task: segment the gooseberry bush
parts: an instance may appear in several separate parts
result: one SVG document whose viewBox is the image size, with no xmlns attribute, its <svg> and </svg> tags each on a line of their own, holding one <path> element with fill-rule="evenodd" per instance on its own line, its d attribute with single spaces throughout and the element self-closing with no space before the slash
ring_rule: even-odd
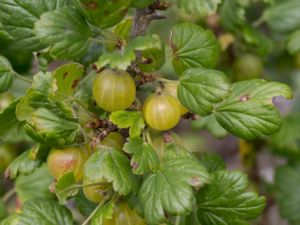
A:
<svg viewBox="0 0 300 225">
<path fill-rule="evenodd" d="M 300 2 L 296 0 L 144 0 L 0 0 L 0 77 L 1 107 L 0 120 L 1 156 L 0 167 L 7 179 L 13 181 L 14 188 L 5 194 L 0 203 L 1 225 L 77 225 L 245 225 L 260 217 L 267 204 L 265 194 L 276 192 L 282 216 L 292 224 L 300 224 L 299 209 L 300 164 L 296 160 L 299 156 L 299 114 L 289 114 L 283 119 L 275 103 L 275 97 L 280 96 L 291 100 L 293 96 L 291 88 L 285 83 L 296 83 L 275 76 L 281 72 L 294 67 L 281 62 L 286 58 L 297 64 L 297 54 L 300 50 Z M 275 179 L 276 191 L 258 189 L 249 170 L 233 171 L 227 169 L 221 157 L 202 146 L 197 146 L 197 151 L 191 149 L 182 136 L 182 123 L 193 128 L 207 130 L 213 137 L 220 138 L 230 135 L 239 139 L 242 159 L 246 166 L 253 165 L 256 151 L 267 146 L 292 161 L 277 169 Z M 18 197 L 14 205 L 8 204 L 14 193 Z"/>
</svg>

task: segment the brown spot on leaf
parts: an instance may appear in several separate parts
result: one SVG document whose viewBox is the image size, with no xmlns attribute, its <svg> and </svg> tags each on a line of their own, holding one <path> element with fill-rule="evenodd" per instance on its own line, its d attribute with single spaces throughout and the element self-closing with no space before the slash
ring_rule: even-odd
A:
<svg viewBox="0 0 300 225">
<path fill-rule="evenodd" d="M 201 183 L 201 181 L 199 177 L 194 177 L 193 176 L 192 181 L 193 186 L 199 186 Z"/>
<path fill-rule="evenodd" d="M 245 95 L 241 96 L 239 100 L 241 101 L 239 102 L 244 102 L 249 100 L 249 95 Z"/>
<path fill-rule="evenodd" d="M 69 72 L 65 72 L 63 75 L 63 79 L 64 79 L 68 76 Z"/>
<path fill-rule="evenodd" d="M 79 84 L 79 79 L 77 79 L 73 81 L 72 88 L 73 90 L 76 86 L 77 88 L 78 82 Z"/>
<path fill-rule="evenodd" d="M 85 5 L 88 9 L 95 10 L 98 8 L 98 4 L 95 2 L 92 1 L 88 3 L 85 3 Z"/>
<path fill-rule="evenodd" d="M 138 166 L 138 163 L 134 162 L 132 162 L 131 166 L 133 170 L 134 168 L 134 170 L 138 168 L 139 164 Z"/>
</svg>

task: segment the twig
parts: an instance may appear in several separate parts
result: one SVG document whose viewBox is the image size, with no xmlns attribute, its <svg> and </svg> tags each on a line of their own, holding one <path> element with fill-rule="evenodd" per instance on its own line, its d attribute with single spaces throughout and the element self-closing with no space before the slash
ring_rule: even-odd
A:
<svg viewBox="0 0 300 225">
<path fill-rule="evenodd" d="M 13 188 L 5 194 L 2 198 L 1 201 L 4 203 L 8 201 L 16 192 L 16 190 L 17 189 Z"/>
</svg>

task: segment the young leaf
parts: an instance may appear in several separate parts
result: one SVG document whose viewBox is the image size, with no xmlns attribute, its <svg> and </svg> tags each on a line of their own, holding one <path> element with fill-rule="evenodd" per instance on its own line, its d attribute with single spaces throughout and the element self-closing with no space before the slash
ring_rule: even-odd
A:
<svg viewBox="0 0 300 225">
<path fill-rule="evenodd" d="M 33 29 L 34 24 L 39 18 L 43 13 L 48 12 L 67 5 L 68 1 L 64 0 L 27 0 L 23 1 L 17 0 L 0 0 L 0 9 L 1 13 L 0 16 L 0 20 L 4 28 L 9 34 L 13 39 L 15 46 L 21 49 L 26 49 L 32 51 L 37 51 L 42 49 L 46 46 L 41 43 L 40 38 L 35 36 Z"/>
<path fill-rule="evenodd" d="M 31 224 L 48 225 L 58 224 L 69 225 L 74 225 L 72 215 L 68 208 L 64 206 L 62 206 L 57 203 L 53 201 L 47 201 L 40 199 L 36 199 L 28 201 L 23 205 L 20 215 L 19 213 L 18 215 L 18 225 L 27 225 Z"/>
<path fill-rule="evenodd" d="M 159 160 L 157 155 L 155 151 L 150 145 L 145 143 L 142 138 L 138 137 L 134 137 L 136 138 L 129 138 L 128 142 L 125 144 L 123 149 L 126 153 L 134 155 L 131 159 L 131 167 L 133 168 L 133 172 L 136 174 L 144 174 L 149 171 L 154 171 L 158 168 Z"/>
<path fill-rule="evenodd" d="M 104 221 L 110 219 L 112 219 L 114 207 L 115 207 L 114 201 L 111 201 L 107 203 L 100 208 L 93 217 L 91 221 L 91 225 L 103 225 Z"/>
<path fill-rule="evenodd" d="M 53 182 L 53 178 L 51 174 L 49 172 L 46 165 L 43 165 L 43 166 L 35 170 L 32 174 L 28 175 L 22 175 L 17 177 L 15 184 L 16 191 L 18 196 L 19 200 L 23 203 L 31 199 L 39 198 L 42 199 L 46 200 L 53 199 L 54 195 L 49 191 L 49 187 L 52 182 Z"/>
<path fill-rule="evenodd" d="M 300 181 L 300 162 L 296 162 L 283 166 L 276 169 L 275 178 L 275 185 L 277 192 L 277 199 L 279 204 L 280 212 L 283 218 L 288 219 L 289 223 L 295 225 L 300 223 L 300 217 L 299 213 L 294 213 L 300 210 L 299 200 L 300 202 L 300 191 L 299 187 Z"/>
<path fill-rule="evenodd" d="M 177 0 L 177 3 L 178 7 L 187 13 L 194 16 L 200 16 L 202 17 L 210 15 L 215 13 L 217 10 L 218 5 L 223 1 L 221 0 Z"/>
<path fill-rule="evenodd" d="M 269 9 L 265 11 L 263 17 L 264 19 L 267 23 L 270 28 L 276 31 L 284 33 L 285 32 L 291 32 L 299 28 L 300 24 L 300 16 L 299 12 L 300 8 L 300 2 L 297 0 L 287 0 L 285 1 L 276 1 Z"/>
<path fill-rule="evenodd" d="M 184 152 L 179 153 L 180 150 L 177 148 L 166 152 L 164 159 L 156 173 L 149 174 L 143 182 L 139 192 L 139 197 L 144 207 L 145 217 L 147 222 L 152 225 L 162 223 L 165 221 L 165 213 L 175 214 L 179 214 L 181 215 L 189 213 L 192 209 L 192 202 L 194 195 L 193 187 L 199 187 L 209 182 L 210 178 L 209 174 L 199 161 Z M 174 175 L 176 175 L 176 179 L 174 179 Z M 170 151 L 170 154 L 167 153 Z"/>
<path fill-rule="evenodd" d="M 234 225 L 247 224 L 246 221 L 255 218 L 261 214 L 266 204 L 264 197 L 258 197 L 256 193 L 250 192 L 245 192 L 248 184 L 246 176 L 238 172 L 219 171 L 213 174 L 211 183 L 204 187 L 197 195 L 198 219 L 202 225 L 214 225 L 227 224 Z"/>
<path fill-rule="evenodd" d="M 291 114 L 284 118 L 282 124 L 280 131 L 276 133 L 270 137 L 270 143 L 274 152 L 281 154 L 284 156 L 295 157 L 299 157 L 300 155 L 300 133 L 298 132 L 300 128 L 300 114 L 294 113 L 296 114 Z"/>
<path fill-rule="evenodd" d="M 101 56 L 96 64 L 99 68 L 101 68 L 105 66 L 109 66 L 112 68 L 114 68 L 122 70 L 126 70 L 129 65 L 136 59 L 136 56 L 135 51 L 144 51 L 150 49 L 156 49 L 160 50 L 162 48 L 160 39 L 158 35 L 153 35 L 151 36 L 141 36 L 137 37 L 128 43 L 122 50 L 104 54 Z"/>
<path fill-rule="evenodd" d="M 79 80 L 82 76 L 84 71 L 84 69 L 82 65 L 77 63 L 69 63 L 71 64 L 66 64 L 58 68 L 53 72 L 52 87 L 52 99 L 56 101 L 63 101 L 73 96 L 75 89 L 77 86 Z"/>
<path fill-rule="evenodd" d="M 183 74 L 178 87 L 178 97 L 181 103 L 190 110 L 202 116 L 205 116 L 212 113 L 215 104 L 220 102 L 228 95 L 230 86 L 226 77 L 226 75 L 219 71 L 209 69 L 201 68 L 193 68 L 186 70 Z"/>
<path fill-rule="evenodd" d="M 205 30 L 201 27 L 197 25 L 190 23 L 181 23 L 174 27 L 171 33 L 170 40 L 170 44 L 173 51 L 173 65 L 176 72 L 180 74 L 189 68 L 200 67 L 207 67 L 209 68 L 214 67 L 217 61 L 219 53 L 219 45 L 217 40 L 212 32 L 208 30 Z"/>
<path fill-rule="evenodd" d="M 34 30 L 36 34 L 42 41 L 46 46 L 51 46 L 50 54 L 55 58 L 64 59 L 77 59 L 84 55 L 88 50 L 92 42 L 92 34 L 86 21 L 77 11 L 72 8 L 63 8 L 50 12 L 44 13 L 41 17 L 35 24 Z"/>
<path fill-rule="evenodd" d="M 143 129 L 144 129 L 145 125 L 142 113 L 138 111 L 127 111 L 123 110 L 125 111 L 120 111 L 112 112 L 109 118 L 111 122 L 118 126 L 120 128 L 130 128 L 129 133 L 130 131 L 130 137 L 138 137 L 140 136 Z"/>
<path fill-rule="evenodd" d="M 126 195 L 133 191 L 135 193 L 137 186 L 137 182 L 136 178 L 132 173 L 129 160 L 121 151 L 109 148 L 105 149 L 100 149 L 96 152 L 89 158 L 85 164 L 84 171 L 84 175 L 89 181 L 94 183 L 98 182 L 102 182 L 105 180 L 113 185 L 113 189 L 121 195 Z"/>
<path fill-rule="evenodd" d="M 263 135 L 269 135 L 279 131 L 281 124 L 281 118 L 278 111 L 272 102 L 273 97 L 280 95 L 288 99 L 292 99 L 292 91 L 287 85 L 276 82 L 267 82 L 263 80 L 256 79 L 256 80 L 238 82 L 233 84 L 230 96 L 229 96 L 221 103 L 216 106 L 214 114 L 218 122 L 227 130 L 237 136 L 246 139 L 254 139 Z"/>
<path fill-rule="evenodd" d="M 9 179 L 13 179 L 15 178 L 20 174 L 24 175 L 28 175 L 32 173 L 36 168 L 40 167 L 42 163 L 38 160 L 32 160 L 30 157 L 30 150 L 28 150 L 24 152 L 15 159 L 14 159 L 6 170 L 5 172 L 5 176 L 11 178 Z"/>
<path fill-rule="evenodd" d="M 4 57 L 0 55 L 0 93 L 6 92 L 12 85 L 13 81 L 13 69 L 9 61 Z"/>
<path fill-rule="evenodd" d="M 66 204 L 68 198 L 73 197 L 77 195 L 80 189 L 75 187 L 76 183 L 74 172 L 70 172 L 61 176 L 58 180 L 55 186 L 55 192 L 58 198 L 60 204 Z"/>
</svg>

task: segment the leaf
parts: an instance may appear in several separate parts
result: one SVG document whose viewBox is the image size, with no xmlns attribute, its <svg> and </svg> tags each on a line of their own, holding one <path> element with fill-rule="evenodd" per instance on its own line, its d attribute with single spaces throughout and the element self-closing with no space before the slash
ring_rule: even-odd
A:
<svg viewBox="0 0 300 225">
<path fill-rule="evenodd" d="M 180 74 L 189 68 L 200 67 L 206 67 L 210 68 L 214 67 L 218 59 L 219 51 L 219 45 L 217 40 L 212 32 L 208 30 L 205 30 L 201 27 L 197 25 L 190 23 L 182 23 L 176 25 L 172 30 L 170 38 L 170 43 L 173 53 L 173 65 L 176 72 Z"/>
<path fill-rule="evenodd" d="M 88 50 L 92 42 L 92 34 L 87 23 L 83 17 L 75 10 L 71 8 L 62 8 L 51 12 L 44 13 L 41 17 L 35 24 L 34 30 L 37 36 L 42 40 L 45 45 L 51 46 L 50 54 L 55 58 L 64 59 L 77 59 L 84 55 Z"/>
<path fill-rule="evenodd" d="M 31 199 L 39 198 L 42 199 L 46 200 L 53 199 L 54 195 L 49 191 L 49 187 L 52 182 L 53 182 L 53 178 L 49 172 L 46 165 L 43 166 L 35 170 L 32 174 L 28 175 L 22 175 L 17 177 L 15 184 L 16 191 L 18 196 L 19 200 L 23 203 Z"/>
<path fill-rule="evenodd" d="M 19 218 L 17 214 L 11 214 L 11 215 L 3 220 L 0 221 L 0 225 L 18 225 Z"/>
<path fill-rule="evenodd" d="M 122 50 L 103 54 L 99 59 L 97 63 L 96 62 L 97 67 L 101 68 L 107 66 L 111 66 L 109 67 L 122 70 L 126 70 L 129 65 L 136 59 L 136 56 L 135 51 L 144 51 L 150 49 L 162 49 L 161 44 L 160 37 L 157 35 L 154 35 L 150 36 L 141 36 L 137 37 L 129 42 Z"/>
<path fill-rule="evenodd" d="M 298 113 L 294 113 L 289 115 L 283 119 L 282 125 L 280 131 L 271 136 L 270 137 L 270 143 L 272 147 L 272 150 L 276 153 L 278 153 L 284 156 L 288 156 L 292 158 L 300 156 L 300 133 L 298 132 L 300 128 L 300 116 Z"/>
<path fill-rule="evenodd" d="M 295 225 L 300 223 L 300 217 L 299 213 L 295 213 L 300 209 L 299 201 L 300 201 L 299 197 L 299 193 L 300 175 L 299 177 L 300 171 L 300 166 L 299 162 L 295 162 L 284 166 L 282 166 L 276 169 L 275 178 L 275 185 L 277 192 L 277 201 L 279 205 L 280 211 L 281 216 L 289 221 L 289 224 Z"/>
<path fill-rule="evenodd" d="M 192 211 L 194 192 L 192 187 L 199 187 L 209 182 L 210 178 L 209 174 L 199 161 L 192 157 L 188 154 L 177 149 L 172 148 L 167 151 L 163 161 L 156 173 L 149 174 L 143 182 L 139 192 L 139 198 L 144 207 L 145 217 L 148 224 L 154 225 L 162 223 L 165 221 L 165 213 L 185 215 Z M 174 175 L 176 175 L 176 179 L 174 179 Z"/>
<path fill-rule="evenodd" d="M 267 23 L 269 27 L 275 31 L 281 32 L 284 33 L 291 32 L 299 28 L 300 28 L 300 17 L 299 13 L 300 7 L 300 2 L 297 0 L 288 0 L 284 1 L 278 1 L 265 11 L 263 17 L 264 19 Z"/>
<path fill-rule="evenodd" d="M 146 7 L 151 4 L 155 2 L 155 0 L 133 0 L 132 6 L 136 8 L 142 8 Z"/>
<path fill-rule="evenodd" d="M 300 52 L 300 30 L 298 30 L 296 31 L 289 36 L 287 43 L 287 48 L 290 54 L 295 54 L 299 52 Z"/>
<path fill-rule="evenodd" d="M 222 159 L 218 154 L 213 154 L 203 153 L 205 154 L 201 154 L 200 161 L 206 168 L 209 173 L 212 173 L 224 170 L 226 169 L 226 165 L 224 161 Z"/>
<path fill-rule="evenodd" d="M 30 157 L 30 150 L 28 150 L 24 152 L 11 162 L 5 172 L 5 176 L 10 178 L 11 179 L 15 179 L 19 174 L 24 175 L 28 175 L 32 173 L 35 169 L 41 166 L 41 162 L 37 160 L 32 160 Z"/>
<path fill-rule="evenodd" d="M 77 86 L 78 82 L 82 76 L 84 71 L 84 69 L 82 65 L 77 63 L 69 63 L 71 64 L 66 64 L 58 68 L 53 72 L 52 87 L 52 99 L 55 101 L 63 101 L 73 96 L 75 89 Z"/>
<path fill-rule="evenodd" d="M 116 25 L 113 31 L 115 35 L 119 38 L 121 38 L 127 41 L 130 39 L 130 36 L 133 24 L 133 20 L 132 18 L 128 18 L 124 20 L 123 21 Z"/>
<path fill-rule="evenodd" d="M 12 37 L 7 33 L 3 27 L 2 23 L 0 21 L 0 40 L 6 40 L 11 41 L 12 39 Z"/>
<path fill-rule="evenodd" d="M 124 110 L 120 111 L 116 111 L 111 113 L 109 117 L 109 120 L 120 128 L 130 128 L 129 133 L 130 131 L 130 137 L 138 137 L 140 136 L 143 129 L 144 129 L 145 125 L 142 113 L 138 111 L 127 111 Z"/>
<path fill-rule="evenodd" d="M 39 108 L 33 113 L 31 118 L 28 120 L 28 124 L 26 132 L 29 136 L 38 141 L 44 143 L 49 146 L 56 147 L 63 147 L 70 144 L 74 143 L 79 136 L 80 132 L 80 126 L 77 122 L 60 117 L 59 117 L 51 111 L 45 108 Z"/>
<path fill-rule="evenodd" d="M 18 120 L 15 113 L 17 105 L 19 101 L 20 100 L 17 100 L 13 102 L 6 108 L 0 113 L 0 125 L 1 123 L 0 132 L 0 138 L 5 141 L 8 140 L 13 137 L 16 137 L 17 134 L 20 134 L 20 130 L 21 124 Z"/>
<path fill-rule="evenodd" d="M 26 49 L 30 51 L 37 51 L 42 49 L 46 46 L 41 43 L 40 38 L 35 36 L 33 29 L 34 24 L 39 18 L 43 13 L 48 12 L 67 5 L 68 1 L 64 0 L 1 0 L 0 5 L 0 9 L 1 13 L 0 16 L 0 20 L 4 28 L 7 32 L 13 39 L 15 46 L 20 49 Z"/>
<path fill-rule="evenodd" d="M 30 225 L 34 224 L 43 225 L 52 225 L 57 224 L 70 225 L 74 225 L 72 215 L 68 208 L 64 206 L 62 206 L 57 203 L 53 201 L 46 201 L 42 199 L 35 199 L 33 200 L 27 201 L 22 208 L 22 213 L 18 214 L 18 218 L 19 220 L 17 224 L 20 225 Z"/>
<path fill-rule="evenodd" d="M 177 6 L 188 14 L 194 16 L 200 16 L 202 17 L 210 15 L 215 13 L 217 10 L 218 5 L 223 1 L 221 0 L 177 0 Z"/>
<path fill-rule="evenodd" d="M 162 47 L 162 49 L 155 49 L 157 48 L 148 49 L 142 52 L 142 62 L 138 65 L 142 72 L 154 72 L 160 69 L 165 63 L 166 59 L 165 52 L 165 48 Z"/>
<path fill-rule="evenodd" d="M 269 82 L 259 79 L 252 80 L 244 81 L 234 83 L 232 87 L 231 94 L 221 103 L 215 108 L 214 114 L 217 120 L 226 130 L 239 137 L 250 140 L 265 135 L 269 135 L 279 131 L 281 124 L 281 118 L 279 113 L 272 101 L 273 97 L 280 95 L 288 99 L 292 99 L 292 91 L 288 85 L 276 82 Z"/>
<path fill-rule="evenodd" d="M 114 208 L 115 206 L 114 201 L 110 201 L 101 207 L 100 208 L 93 217 L 91 221 L 91 225 L 103 225 L 104 221 L 108 219 L 112 219 L 113 215 Z"/>
<path fill-rule="evenodd" d="M 229 134 L 228 133 L 220 124 L 219 124 L 214 116 L 215 115 L 208 115 L 210 116 L 202 117 L 194 121 L 192 121 L 192 128 L 195 129 L 199 130 L 206 129 L 215 137 L 218 138 L 222 138 Z"/>
<path fill-rule="evenodd" d="M 81 214 L 85 216 L 89 216 L 95 209 L 97 206 L 97 204 L 90 201 L 86 198 L 83 192 L 84 191 L 80 191 L 75 197 L 76 208 L 78 209 Z"/>
<path fill-rule="evenodd" d="M 245 192 L 248 184 L 246 176 L 238 172 L 219 171 L 213 174 L 211 183 L 206 186 L 197 194 L 198 218 L 202 225 L 237 225 L 248 224 L 244 222 L 255 218 L 261 214 L 265 207 L 265 198 L 257 196 L 257 194 L 252 192 Z"/>
<path fill-rule="evenodd" d="M 228 95 L 230 87 L 226 77 L 223 73 L 219 71 L 202 68 L 192 68 L 185 71 L 182 75 L 178 88 L 178 97 L 181 103 L 191 111 L 196 113 L 202 116 L 205 116 L 212 113 L 215 104 L 220 102 Z"/>
<path fill-rule="evenodd" d="M 14 73 L 11 65 L 9 61 L 4 57 L 0 55 L 0 93 L 7 92 L 12 85 L 13 81 L 13 77 Z"/>
<path fill-rule="evenodd" d="M 138 137 L 133 137 L 135 138 L 129 138 L 128 142 L 125 144 L 123 149 L 126 153 L 134 155 L 131 159 L 131 167 L 133 168 L 133 172 L 136 174 L 144 174 L 149 171 L 154 171 L 158 168 L 159 160 L 157 155 L 154 149 L 148 144 L 144 142 L 142 138 Z"/>
<path fill-rule="evenodd" d="M 55 192 L 58 198 L 60 204 L 66 204 L 68 198 L 76 196 L 79 192 L 79 188 L 77 188 L 75 187 L 76 183 L 74 172 L 70 172 L 61 176 L 56 183 L 55 188 Z"/>
<path fill-rule="evenodd" d="M 125 196 L 131 192 L 135 192 L 137 187 L 136 179 L 134 175 L 132 174 L 129 160 L 127 158 L 121 151 L 109 148 L 104 149 L 100 149 L 96 152 L 89 158 L 85 164 L 84 171 L 84 176 L 92 183 L 107 181 L 113 185 L 113 189 L 121 195 Z"/>
</svg>

